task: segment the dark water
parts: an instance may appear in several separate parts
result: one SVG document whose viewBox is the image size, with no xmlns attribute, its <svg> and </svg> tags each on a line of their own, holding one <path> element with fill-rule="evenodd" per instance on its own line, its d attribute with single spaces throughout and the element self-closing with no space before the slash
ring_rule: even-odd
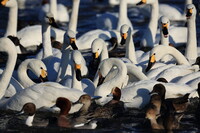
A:
<svg viewBox="0 0 200 133">
<path fill-rule="evenodd" d="M 12 127 L 6 128 L 7 127 L 6 123 L 16 117 L 22 121 L 25 119 L 25 116 L 18 116 L 12 115 L 17 112 L 1 110 L 0 113 L 0 131 L 5 132 L 53 132 L 83 132 L 96 133 L 107 132 L 120 133 L 118 132 L 127 133 L 136 133 L 159 132 L 166 132 L 164 131 L 150 130 L 149 122 L 145 119 L 145 115 L 143 110 L 129 109 L 127 113 L 122 117 L 109 120 L 100 120 L 98 123 L 98 127 L 94 130 L 90 130 L 70 129 L 50 127 L 46 128 L 31 127 L 21 126 L 16 124 Z M 114 12 L 118 12 L 118 6 L 112 7 L 105 5 L 106 1 L 102 3 L 96 3 L 90 2 L 93 0 L 81 0 L 80 8 L 79 12 L 78 29 L 77 27 L 78 32 L 77 37 L 81 36 L 84 33 L 91 30 L 96 29 L 96 26 L 94 22 L 96 19 L 96 13 L 103 13 L 107 11 Z M 192 103 L 192 105 L 185 114 L 185 115 L 181 121 L 181 129 L 172 131 L 178 133 L 186 133 L 184 132 L 191 133 L 200 132 L 198 113 L 196 116 L 196 110 L 198 102 L 196 98 Z M 24 27 L 28 25 L 38 24 L 37 16 L 39 12 L 40 7 L 29 4 L 25 10 L 19 10 L 19 29 Z M 135 7 L 129 7 L 128 11 L 128 15 L 135 29 L 144 29 L 147 24 L 148 18 L 141 17 L 142 13 L 137 16 L 131 13 L 131 8 Z M 7 20 L 7 13 L 8 9 L 0 7 L 0 37 L 4 36 Z M 184 4 L 184 0 L 162 0 L 161 3 L 169 3 L 174 4 L 183 9 Z M 197 23 L 197 32 L 198 46 L 200 46 L 200 17 L 197 15 L 196 25 Z M 70 10 L 71 7 L 71 1 L 62 0 L 58 0 L 59 2 L 67 5 Z M 175 22 L 171 22 L 172 24 L 177 25 L 183 25 L 183 23 Z M 68 24 L 62 24 L 65 30 Z M 45 112 L 38 112 L 39 117 Z M 194 0 L 193 3 L 197 5 L 198 0 Z M 36 117 L 37 119 L 37 114 Z"/>
</svg>

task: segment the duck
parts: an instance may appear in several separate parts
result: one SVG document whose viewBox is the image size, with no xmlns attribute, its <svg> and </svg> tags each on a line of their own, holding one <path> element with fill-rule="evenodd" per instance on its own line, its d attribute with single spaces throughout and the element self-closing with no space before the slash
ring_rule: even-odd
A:
<svg viewBox="0 0 200 133">
<path fill-rule="evenodd" d="M 43 12 L 49 12 L 49 11 L 53 13 L 55 20 L 58 22 L 64 23 L 69 22 L 69 16 L 68 9 L 62 4 L 57 4 L 57 0 L 50 0 L 48 5 L 48 3 L 46 3 L 46 4 L 42 6 L 41 10 L 39 11 L 39 15 L 38 17 L 40 21 L 42 20 L 45 13 Z"/>
<path fill-rule="evenodd" d="M 71 104 L 70 100 L 69 100 L 66 98 L 62 97 L 58 97 L 56 101 L 56 105 L 59 109 L 60 107 L 60 112 L 58 117 L 57 120 L 57 124 L 59 127 L 70 128 L 78 128 L 91 129 L 95 129 L 97 126 L 96 121 L 91 121 L 87 126 L 86 123 L 90 120 L 88 120 L 83 117 L 80 118 L 80 117 L 73 119 L 69 119 L 67 116 L 69 112 L 69 111 L 71 108 Z M 78 122 L 81 120 L 81 123 Z M 84 121 L 86 122 L 83 122 Z"/>
</svg>

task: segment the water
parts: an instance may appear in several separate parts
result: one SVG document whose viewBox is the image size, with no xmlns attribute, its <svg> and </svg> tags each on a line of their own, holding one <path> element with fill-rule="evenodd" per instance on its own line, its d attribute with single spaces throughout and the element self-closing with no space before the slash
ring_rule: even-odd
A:
<svg viewBox="0 0 200 133">
<path fill-rule="evenodd" d="M 82 132 L 94 133 L 111 132 L 133 133 L 150 132 L 164 132 L 162 131 L 150 130 L 149 122 L 145 118 L 144 120 L 145 115 L 144 110 L 130 109 L 127 111 L 129 112 L 122 116 L 122 117 L 104 121 L 103 120 L 99 120 L 97 129 L 92 130 L 69 129 L 54 127 L 43 128 L 33 127 L 19 126 L 15 124 L 17 126 L 10 128 L 6 128 L 6 122 L 16 116 L 19 120 L 23 120 L 26 116 L 17 116 L 13 115 L 17 112 L 1 110 L 0 117 L 0 131 L 15 132 L 19 131 L 34 132 Z M 102 3 L 92 3 L 91 0 L 81 0 L 80 8 L 79 12 L 78 29 L 77 27 L 78 32 L 77 37 L 81 36 L 84 33 L 91 30 L 96 29 L 96 26 L 94 22 L 96 19 L 96 13 L 103 13 L 107 11 L 114 12 L 118 12 L 118 6 L 112 7 L 105 5 L 106 2 Z M 193 105 L 189 108 L 184 117 L 181 121 L 181 129 L 172 131 L 174 132 L 181 133 L 189 132 L 191 133 L 196 132 L 200 132 L 200 130 L 197 117 L 195 115 L 196 105 L 198 104 L 198 100 L 196 99 L 192 101 Z M 37 19 L 37 15 L 39 11 L 40 6 L 38 4 L 34 5 L 27 2 L 28 8 L 19 10 L 19 26 L 18 30 L 28 25 L 37 24 L 41 23 Z M 135 7 L 129 7 L 128 11 L 128 15 L 135 29 L 144 29 L 147 25 L 148 18 L 144 18 L 140 13 L 139 16 L 132 13 L 132 9 Z M 7 13 L 8 9 L 1 7 L 0 10 L 0 38 L 4 35 L 7 22 Z M 162 3 L 171 3 L 175 4 L 181 8 L 184 2 L 183 0 L 162 0 Z M 196 25 L 197 23 L 197 32 L 198 46 L 200 46 L 200 17 L 197 15 Z M 67 5 L 70 10 L 71 7 L 71 1 L 59 0 L 58 1 Z M 41 116 L 45 112 L 37 112 L 36 118 Z M 174 25 L 183 25 L 183 23 L 175 22 L 170 22 Z M 67 24 L 62 24 L 62 28 L 65 29 L 67 28 Z M 193 1 L 196 5 L 198 2 L 198 0 Z M 31 2 L 36 0 L 28 0 Z"/>
</svg>

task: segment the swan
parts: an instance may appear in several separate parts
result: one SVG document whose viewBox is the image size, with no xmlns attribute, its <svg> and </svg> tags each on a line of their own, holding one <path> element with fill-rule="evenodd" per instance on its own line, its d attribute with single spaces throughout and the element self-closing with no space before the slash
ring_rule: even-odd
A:
<svg viewBox="0 0 200 133">
<path fill-rule="evenodd" d="M 140 3 L 138 3 L 138 5 L 143 4 L 151 4 L 152 8 L 150 20 L 148 27 L 145 31 L 145 33 L 142 38 L 140 44 L 141 47 L 150 47 L 152 48 L 159 38 L 159 36 L 157 39 L 156 34 L 158 22 L 157 21 L 159 16 L 158 5 L 158 0 L 146 0 L 144 1 L 140 1 Z M 169 33 L 170 31 L 170 38 L 169 38 L 171 43 L 175 45 L 176 47 L 181 46 L 187 42 L 187 39 L 185 38 L 187 35 L 187 28 L 185 27 L 171 27 Z"/>
<path fill-rule="evenodd" d="M 46 72 L 47 70 L 45 65 L 41 60 L 35 59 L 27 59 L 21 63 L 18 68 L 17 72 L 18 76 L 18 80 L 21 85 L 25 88 L 27 88 L 35 84 L 37 84 L 31 80 L 28 76 L 27 74 L 27 70 L 31 70 L 37 77 L 41 79 L 42 83 L 44 81 L 46 81 L 47 76 L 47 72 Z"/>
<path fill-rule="evenodd" d="M 185 56 L 189 61 L 189 62 L 193 63 L 196 59 L 198 54 L 197 49 L 197 44 L 196 29 L 196 9 L 194 5 L 192 4 L 188 4 L 186 7 L 186 11 L 187 11 L 186 15 L 187 19 L 187 25 L 188 31 L 187 36 L 187 40 L 185 52 Z"/>
<path fill-rule="evenodd" d="M 49 3 L 50 4 L 46 4 L 43 6 L 42 7 L 39 13 L 39 16 L 38 17 L 40 21 L 42 20 L 45 14 L 45 11 L 46 13 L 50 11 L 51 12 L 53 13 L 54 17 L 57 22 L 69 22 L 69 14 L 67 8 L 62 4 L 57 4 L 57 0 L 50 0 Z"/>
<path fill-rule="evenodd" d="M 96 87 L 94 94 L 96 96 L 102 96 L 102 98 L 100 99 L 106 99 L 106 96 L 111 92 L 112 88 L 116 87 L 120 88 L 122 87 L 124 82 L 126 78 L 127 73 L 127 69 L 125 64 L 122 60 L 115 58 L 107 58 L 109 59 L 105 59 L 99 66 L 99 68 L 97 72 L 98 74 L 99 72 L 99 76 L 97 76 L 94 80 L 94 84 L 100 84 L 103 80 L 107 75 L 111 69 L 115 66 L 117 67 L 116 69 L 118 70 L 116 75 L 110 80 Z M 97 104 L 103 105 L 112 99 L 108 98 L 104 103 L 100 102 L 103 100 L 97 100 Z M 100 83 L 99 82 L 100 80 Z"/>
<path fill-rule="evenodd" d="M 121 27 L 121 25 L 126 24 L 128 24 L 131 28 L 133 30 L 132 24 L 130 20 L 128 19 L 127 12 L 127 4 L 128 0 L 120 0 L 119 13 L 117 14 L 106 13 L 102 15 L 97 15 L 97 19 L 96 24 L 97 29 L 101 29 L 108 30 L 117 29 L 119 31 Z"/>
</svg>

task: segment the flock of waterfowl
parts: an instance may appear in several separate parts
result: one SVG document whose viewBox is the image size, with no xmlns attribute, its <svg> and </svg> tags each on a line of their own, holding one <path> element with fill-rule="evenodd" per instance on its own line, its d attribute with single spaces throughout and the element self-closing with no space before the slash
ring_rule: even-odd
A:
<svg viewBox="0 0 200 133">
<path fill-rule="evenodd" d="M 20 114 L 27 114 L 28 116 L 23 124 L 28 126 L 57 127 L 84 129 L 93 129 L 98 128 L 99 120 L 117 118 L 128 113 L 130 109 L 138 109 L 145 112 L 145 118 L 150 120 L 151 129 L 160 129 L 171 130 L 180 128 L 180 122 L 188 108 L 190 104 L 190 98 L 200 97 L 200 57 L 199 59 L 200 52 L 197 42 L 196 27 L 196 16 L 198 16 L 198 10 L 191 0 L 186 0 L 185 9 L 180 12 L 174 7 L 167 4 L 160 4 L 158 0 L 108 0 L 108 4 L 115 5 L 119 5 L 119 13 L 115 14 L 109 13 L 97 15 L 96 30 L 91 30 L 76 38 L 78 21 L 80 0 L 72 0 L 72 10 L 70 16 L 66 7 L 61 4 L 57 4 L 57 0 L 51 0 L 42 7 L 39 13 L 38 18 L 42 24 L 28 26 L 17 32 L 18 14 L 18 4 L 21 0 L 0 0 L 1 8 L 5 7 L 9 8 L 7 27 L 4 37 L 0 37 L 0 52 L 7 54 L 7 58 L 4 54 L 1 58 L 6 58 L 6 63 L 5 68 L 0 69 L 1 74 L 0 83 L 0 110 L 8 110 L 21 111 L 16 116 Z M 134 34 L 141 31 L 135 29 L 128 17 L 128 5 L 134 5 L 138 9 L 132 11 L 144 12 L 149 18 L 148 26 L 143 31 L 143 33 L 139 40 L 139 47 L 136 47 L 134 40 Z M 60 112 L 56 115 L 48 119 L 48 121 L 40 120 L 34 124 L 37 109 L 46 110 L 42 113 L 53 112 Z M 171 26 L 169 21 L 178 21 L 186 22 L 187 26 L 181 27 Z M 67 30 L 60 29 L 56 22 L 69 23 Z M 16 124 L 13 116 L 6 124 L 6 128 L 10 128 Z M 151 5 L 150 12 L 145 9 L 144 4 Z M 121 52 L 116 50 L 119 48 L 123 49 Z M 125 54 L 120 53 L 125 50 Z M 199 110 L 195 110 L 197 115 Z"/>
</svg>

